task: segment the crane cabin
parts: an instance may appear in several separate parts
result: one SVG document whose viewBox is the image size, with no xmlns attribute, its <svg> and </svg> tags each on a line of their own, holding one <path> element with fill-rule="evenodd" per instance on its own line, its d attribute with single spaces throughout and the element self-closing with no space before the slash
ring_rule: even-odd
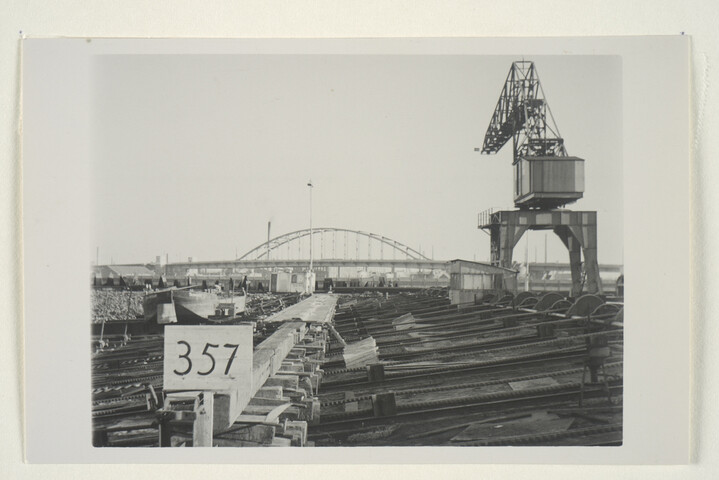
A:
<svg viewBox="0 0 719 480">
<path fill-rule="evenodd" d="M 541 156 L 537 157 L 528 156 L 524 157 L 518 157 L 514 163 L 514 204 L 519 208 L 554 209 L 581 199 L 584 191 L 584 160 L 580 158 L 571 156 Z"/>
</svg>

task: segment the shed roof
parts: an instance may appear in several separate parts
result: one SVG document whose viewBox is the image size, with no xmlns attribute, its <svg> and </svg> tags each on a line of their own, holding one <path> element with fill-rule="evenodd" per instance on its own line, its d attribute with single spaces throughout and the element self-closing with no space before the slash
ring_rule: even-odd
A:
<svg viewBox="0 0 719 480">
<path fill-rule="evenodd" d="M 108 265 L 104 266 L 99 266 L 94 268 L 95 274 L 104 277 L 108 276 L 133 277 L 154 277 L 155 273 L 143 265 Z"/>
<path fill-rule="evenodd" d="M 460 273 L 460 267 L 462 273 L 478 273 L 501 274 L 515 274 L 519 273 L 515 270 L 480 262 L 459 259 L 455 259 L 448 262 L 451 273 Z"/>
</svg>

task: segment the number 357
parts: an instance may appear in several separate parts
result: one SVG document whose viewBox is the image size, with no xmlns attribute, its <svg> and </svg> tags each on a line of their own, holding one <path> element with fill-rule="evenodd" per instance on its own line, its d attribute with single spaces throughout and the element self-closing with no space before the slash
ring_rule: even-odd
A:
<svg viewBox="0 0 719 480">
<path fill-rule="evenodd" d="M 191 347 L 189 343 L 183 340 L 177 342 L 178 345 L 184 345 L 186 350 L 187 351 L 178 357 L 185 360 L 187 364 L 185 371 L 172 370 L 176 375 L 183 376 L 188 374 L 192 371 L 193 365 L 191 358 L 190 360 Z M 216 362 L 215 357 L 211 354 L 211 349 L 216 349 L 221 347 L 215 344 L 206 343 L 201 355 L 207 357 L 211 360 L 211 365 L 209 369 L 205 371 L 197 371 L 197 375 L 205 376 L 210 374 L 216 369 Z M 239 346 L 238 344 L 224 344 L 224 348 L 233 350 L 227 361 L 224 371 L 224 375 L 228 375 Z"/>
</svg>

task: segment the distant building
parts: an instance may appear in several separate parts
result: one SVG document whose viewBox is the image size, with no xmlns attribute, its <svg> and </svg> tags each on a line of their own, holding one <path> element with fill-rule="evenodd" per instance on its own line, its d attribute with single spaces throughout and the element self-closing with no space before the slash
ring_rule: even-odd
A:
<svg viewBox="0 0 719 480">
<path fill-rule="evenodd" d="M 502 291 L 517 292 L 517 271 L 479 262 L 456 259 L 448 262 L 450 275 L 449 296 L 452 304 L 465 303 L 479 301 L 486 293 L 496 293 Z"/>
<path fill-rule="evenodd" d="M 152 282 L 154 277 L 157 277 L 154 271 L 143 265 L 102 265 L 98 266 L 93 266 L 92 273 L 92 284 L 95 286 L 120 286 L 124 285 L 129 286 L 140 285 Z"/>
<path fill-rule="evenodd" d="M 274 293 L 310 293 L 314 292 L 315 280 L 315 273 L 301 272 L 292 273 L 284 272 L 271 273 L 270 286 L 270 291 Z"/>
</svg>

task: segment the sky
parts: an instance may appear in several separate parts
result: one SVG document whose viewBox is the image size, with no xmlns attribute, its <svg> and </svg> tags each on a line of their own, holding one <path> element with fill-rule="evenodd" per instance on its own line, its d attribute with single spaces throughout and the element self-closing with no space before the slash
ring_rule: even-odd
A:
<svg viewBox="0 0 719 480">
<path fill-rule="evenodd" d="M 489 236 L 477 228 L 477 213 L 491 207 L 513 208 L 511 143 L 494 156 L 481 155 L 473 149 L 480 147 L 510 65 L 523 56 L 413 55 L 101 55 L 93 58 L 91 82 L 91 139 L 93 191 L 92 243 L 99 248 L 99 263 L 144 263 L 168 253 L 170 260 L 230 260 L 267 240 L 267 222 L 272 221 L 272 237 L 309 227 L 309 179 L 313 181 L 313 225 L 366 231 L 392 238 L 437 259 L 489 260 Z M 598 255 L 600 263 L 623 263 L 622 144 L 622 68 L 619 56 L 565 56 L 525 57 L 534 61 L 547 99 L 569 154 L 585 159 L 585 196 L 568 209 L 598 211 Z M 529 259 L 543 261 L 546 237 L 548 261 L 567 262 L 568 254 L 558 238 L 541 232 L 529 232 Z M 524 260 L 525 238 L 515 248 L 515 259 Z"/>
</svg>

